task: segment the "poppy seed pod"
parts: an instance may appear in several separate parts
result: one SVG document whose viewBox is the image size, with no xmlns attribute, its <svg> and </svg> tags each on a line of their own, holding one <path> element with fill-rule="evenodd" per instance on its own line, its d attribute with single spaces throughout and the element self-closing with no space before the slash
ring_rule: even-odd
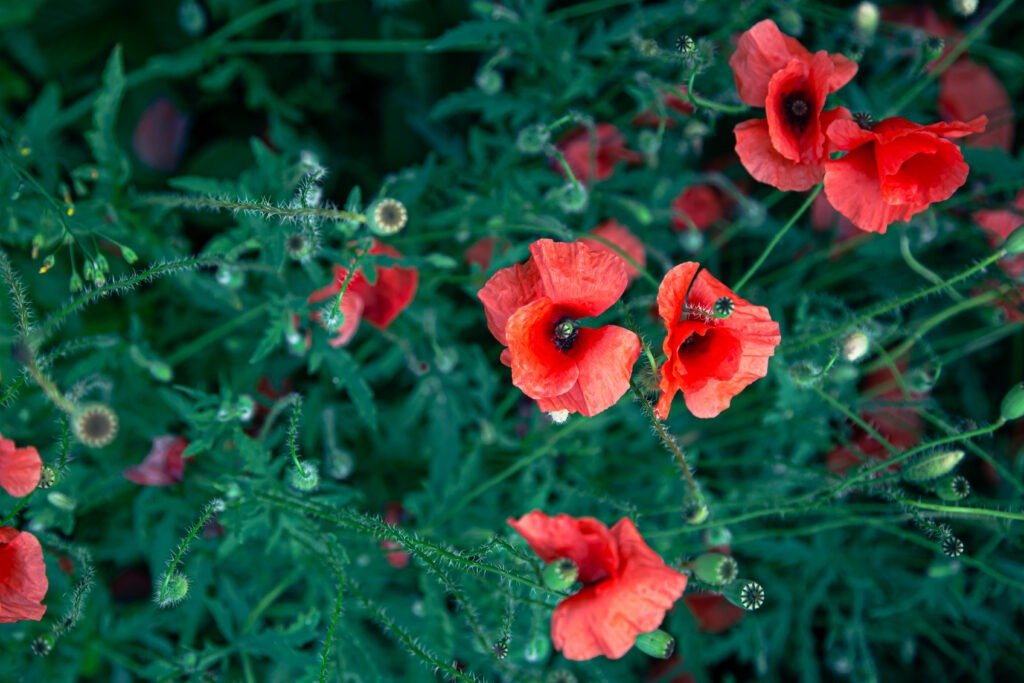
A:
<svg viewBox="0 0 1024 683">
<path fill-rule="evenodd" d="M 718 553 L 704 553 L 692 562 L 690 566 L 694 573 L 700 580 L 713 585 L 725 585 L 731 583 L 736 579 L 738 572 L 738 565 L 732 557 Z"/>
<path fill-rule="evenodd" d="M 408 214 L 404 205 L 398 200 L 391 198 L 383 198 L 374 203 L 368 211 L 368 226 L 371 232 L 380 236 L 389 236 L 399 232 L 407 225 Z"/>
<path fill-rule="evenodd" d="M 970 495 L 971 489 L 969 481 L 963 476 L 957 475 L 943 478 L 937 481 L 934 486 L 934 491 L 939 498 L 946 501 L 954 502 L 965 498 Z"/>
<path fill-rule="evenodd" d="M 907 481 L 916 482 L 929 481 L 943 476 L 951 472 L 961 461 L 965 454 L 963 450 L 951 450 L 949 451 L 938 451 L 922 455 L 903 468 L 903 476 Z"/>
<path fill-rule="evenodd" d="M 82 444 L 92 448 L 102 448 L 112 443 L 118 434 L 119 422 L 116 413 L 105 404 L 97 403 L 91 403 L 83 406 L 75 413 L 72 419 L 72 429 L 75 436 Z"/>
<path fill-rule="evenodd" d="M 542 573 L 544 584 L 553 590 L 564 591 L 571 587 L 576 581 L 579 575 L 579 570 L 575 563 L 570 559 L 566 558 L 559 558 L 547 564 Z"/>
<path fill-rule="evenodd" d="M 1018 383 L 1009 390 L 1002 401 L 1000 408 L 1001 419 L 1005 421 L 1009 421 L 1017 419 L 1024 416 L 1024 383 Z"/>
<path fill-rule="evenodd" d="M 33 654 L 40 657 L 49 655 L 52 650 L 55 643 L 54 637 L 50 634 L 45 634 L 38 637 L 32 641 L 31 650 Z"/>
<path fill-rule="evenodd" d="M 765 592 L 761 584 L 750 580 L 741 580 L 733 583 L 723 589 L 723 594 L 729 602 L 746 610 L 751 611 L 757 610 L 763 605 L 765 598 Z"/>
<path fill-rule="evenodd" d="M 635 646 L 641 651 L 650 656 L 662 659 L 667 659 L 671 657 L 675 650 L 675 639 L 665 631 L 659 629 L 648 633 L 643 633 L 637 636 Z"/>
</svg>

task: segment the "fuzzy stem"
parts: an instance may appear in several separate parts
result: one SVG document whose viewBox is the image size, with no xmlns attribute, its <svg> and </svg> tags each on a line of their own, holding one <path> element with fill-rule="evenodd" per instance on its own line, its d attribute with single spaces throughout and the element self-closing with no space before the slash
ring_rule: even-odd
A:
<svg viewBox="0 0 1024 683">
<path fill-rule="evenodd" d="M 689 493 L 695 503 L 704 502 L 704 497 L 699 485 L 693 476 L 687 463 L 686 458 L 675 439 L 667 430 L 662 422 L 657 416 L 653 408 L 641 389 L 631 380 L 630 386 L 644 413 L 649 420 L 666 449 L 673 455 L 686 482 Z"/>
<path fill-rule="evenodd" d="M 740 280 L 733 288 L 733 291 L 737 293 L 750 279 L 757 271 L 777 245 L 782 238 L 795 224 L 800 217 L 806 212 L 822 189 L 823 185 L 820 182 L 811 192 L 804 202 L 775 235 L 752 266 L 748 270 Z"/>
<path fill-rule="evenodd" d="M 749 108 L 746 104 L 736 105 L 730 105 L 718 103 L 703 98 L 694 94 L 694 84 L 697 73 L 695 69 L 690 75 L 687 86 L 687 96 L 690 103 L 695 107 L 709 109 L 728 114 L 738 114 L 746 112 Z"/>
</svg>

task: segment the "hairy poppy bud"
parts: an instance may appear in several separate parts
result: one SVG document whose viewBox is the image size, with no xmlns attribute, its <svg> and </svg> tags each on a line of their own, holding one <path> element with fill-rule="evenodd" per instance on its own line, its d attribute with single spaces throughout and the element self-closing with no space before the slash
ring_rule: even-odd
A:
<svg viewBox="0 0 1024 683">
<path fill-rule="evenodd" d="M 517 134 L 516 145 L 519 151 L 525 154 L 538 154 L 544 150 L 550 140 L 550 131 L 546 125 L 537 123 L 523 129 Z"/>
<path fill-rule="evenodd" d="M 315 464 L 307 462 L 302 462 L 299 469 L 292 469 L 289 471 L 288 484 L 297 491 L 304 492 L 309 492 L 314 491 L 319 487 L 320 479 L 318 469 Z"/>
<path fill-rule="evenodd" d="M 380 236 L 389 236 L 399 232 L 407 225 L 408 214 L 404 204 L 394 198 L 383 198 L 374 203 L 368 210 L 368 226 L 371 232 Z"/>
<path fill-rule="evenodd" d="M 118 434 L 119 424 L 117 416 L 107 405 L 99 403 L 90 403 L 79 408 L 72 418 L 72 430 L 76 438 L 83 444 L 92 448 L 102 448 L 112 443 Z"/>
<path fill-rule="evenodd" d="M 665 631 L 659 629 L 652 632 L 639 634 L 636 640 L 635 645 L 639 650 L 650 656 L 662 659 L 667 659 L 671 657 L 675 649 L 675 641 L 673 637 Z"/>
<path fill-rule="evenodd" d="M 865 356 L 870 346 L 870 340 L 862 331 L 854 331 L 845 338 L 842 343 L 842 355 L 844 359 L 850 362 L 856 362 Z"/>
<path fill-rule="evenodd" d="M 578 568 L 574 562 L 567 558 L 559 558 L 546 565 L 542 573 L 543 578 L 545 585 L 553 590 L 560 591 L 564 591 L 571 587 L 577 580 L 579 572 Z"/>
<path fill-rule="evenodd" d="M 700 580 L 713 585 L 725 585 L 731 583 L 736 579 L 738 572 L 738 565 L 732 557 L 718 553 L 706 553 L 701 555 L 689 565 Z"/>
<path fill-rule="evenodd" d="M 1011 388 L 1005 396 L 1001 404 L 1000 409 L 1001 418 L 1005 421 L 1009 421 L 1017 419 L 1024 416 L 1024 383 L 1018 383 Z"/>
<path fill-rule="evenodd" d="M 47 494 L 47 500 L 50 504 L 59 509 L 66 512 L 73 512 L 77 507 L 77 501 L 69 496 L 59 492 L 54 491 Z"/>
<path fill-rule="evenodd" d="M 701 524 L 709 518 L 710 510 L 705 500 L 701 499 L 688 502 L 684 508 L 684 516 L 687 522 L 694 525 Z"/>
<path fill-rule="evenodd" d="M 493 95 L 503 90 L 504 82 L 502 75 L 489 64 L 479 70 L 476 75 L 475 80 L 477 87 L 487 95 Z"/>
<path fill-rule="evenodd" d="M 1003 249 L 1010 255 L 1024 253 L 1024 225 L 1023 225 L 1012 232 L 1003 245 Z"/>
<path fill-rule="evenodd" d="M 561 189 L 556 192 L 556 197 L 559 204 L 564 211 L 568 213 L 577 213 L 581 212 L 586 208 L 588 200 L 588 194 L 586 189 L 582 184 L 570 182 Z"/>
<path fill-rule="evenodd" d="M 714 527 L 703 530 L 703 542 L 705 546 L 711 548 L 729 545 L 732 541 L 732 534 L 727 527 Z"/>
<path fill-rule="evenodd" d="M 564 409 L 562 410 L 552 411 L 547 413 L 549 417 L 554 424 L 564 424 L 567 420 L 569 416 L 569 411 Z"/>
<path fill-rule="evenodd" d="M 240 270 L 229 266 L 221 265 L 218 269 L 215 278 L 219 284 L 230 289 L 237 289 L 243 285 L 245 280 L 245 274 Z"/>
<path fill-rule="evenodd" d="M 903 468 L 903 476 L 907 481 L 916 482 L 929 481 L 944 476 L 953 470 L 964 457 L 964 450 L 951 450 L 949 451 L 938 451 L 922 455 Z"/>
<path fill-rule="evenodd" d="M 329 448 L 325 455 L 325 465 L 327 474 L 333 478 L 339 480 L 344 480 L 350 477 L 354 469 L 355 462 L 353 457 L 349 451 L 339 447 Z"/>
<path fill-rule="evenodd" d="M 977 0 L 952 0 L 951 5 L 954 12 L 962 16 L 967 17 L 971 16 L 978 9 L 979 1 Z"/>
<path fill-rule="evenodd" d="M 302 262 L 308 261 L 314 252 L 314 242 L 305 231 L 299 231 L 288 235 L 285 239 L 285 250 L 289 258 L 295 261 Z"/>
<path fill-rule="evenodd" d="M 732 583 L 723 589 L 723 595 L 729 602 L 746 610 L 751 611 L 757 610 L 763 605 L 765 598 L 765 592 L 761 584 L 750 580 L 741 580 Z"/>
<path fill-rule="evenodd" d="M 857 29 L 863 37 L 869 38 L 873 36 L 877 30 L 879 24 L 880 14 L 878 6 L 875 3 L 864 1 L 857 6 L 854 13 L 854 22 Z"/>
<path fill-rule="evenodd" d="M 187 577 L 176 571 L 169 579 L 163 587 L 157 597 L 157 602 L 160 607 L 164 608 L 172 606 L 182 601 L 187 595 L 189 591 L 190 585 Z"/>
<path fill-rule="evenodd" d="M 550 653 L 551 645 L 549 638 L 545 633 L 536 633 L 528 642 L 525 649 L 524 654 L 526 661 L 533 663 L 539 662 L 545 660 Z"/>
<path fill-rule="evenodd" d="M 815 364 L 809 361 L 800 361 L 790 366 L 789 373 L 792 379 L 798 384 L 804 386 L 808 386 L 816 382 L 819 378 L 822 370 Z"/>
<path fill-rule="evenodd" d="M 970 495 L 971 489 L 970 484 L 966 478 L 959 475 L 946 477 L 935 483 L 934 490 L 937 496 L 943 500 L 948 501 L 956 501 L 961 500 Z"/>
</svg>

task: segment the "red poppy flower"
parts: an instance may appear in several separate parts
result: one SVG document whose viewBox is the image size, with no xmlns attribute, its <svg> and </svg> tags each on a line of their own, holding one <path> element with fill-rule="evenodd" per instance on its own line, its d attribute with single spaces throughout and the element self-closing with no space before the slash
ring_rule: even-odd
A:
<svg viewBox="0 0 1024 683">
<path fill-rule="evenodd" d="M 725 213 L 725 204 L 719 191 L 711 185 L 701 184 L 685 188 L 672 202 L 672 219 L 674 227 L 678 232 L 689 229 L 691 224 L 701 231 L 706 229 L 723 218 Z"/>
<path fill-rule="evenodd" d="M 618 247 L 642 268 L 646 266 L 646 255 L 643 243 L 625 226 L 612 219 L 604 222 L 595 227 L 590 234 L 604 239 Z M 603 251 L 615 255 L 623 261 L 630 282 L 637 277 L 640 271 L 630 263 L 621 257 L 619 253 L 603 242 L 582 237 L 584 241 L 598 251 Z"/>
<path fill-rule="evenodd" d="M 133 133 L 133 149 L 138 159 L 146 166 L 158 172 L 167 173 L 174 171 L 178 167 L 184 150 L 189 124 L 189 117 L 181 112 L 169 98 L 161 97 L 151 103 L 143 112 Z"/>
<path fill-rule="evenodd" d="M 755 179 L 783 190 L 806 190 L 818 182 L 823 174 L 822 164 L 829 152 L 825 132 L 831 122 L 851 115 L 842 107 L 824 112 L 825 97 L 848 83 L 857 72 L 857 64 L 840 55 L 830 55 L 824 51 L 811 54 L 796 40 L 782 33 L 772 20 L 763 20 L 741 35 L 736 50 L 729 61 L 741 99 L 752 107 L 765 107 L 767 118 L 747 120 L 735 126 L 736 151 L 743 165 Z"/>
<path fill-rule="evenodd" d="M 675 88 L 676 94 L 665 94 L 662 99 L 665 109 L 687 116 L 693 114 L 695 110 L 688 98 L 688 85 L 680 84 Z M 656 127 L 661 125 L 663 119 L 659 112 L 654 110 L 646 110 L 637 114 L 632 121 L 633 126 L 641 126 Z M 671 116 L 665 116 L 664 121 L 666 128 L 673 128 L 678 125 L 677 120 Z"/>
<path fill-rule="evenodd" d="M 944 120 L 963 121 L 986 115 L 992 123 L 985 132 L 968 136 L 964 141 L 967 146 L 992 147 L 1010 151 L 1013 145 L 1015 122 L 1014 108 L 1006 90 L 996 75 L 987 67 L 968 59 L 959 59 L 939 76 L 939 112 Z"/>
<path fill-rule="evenodd" d="M 41 476 L 42 462 L 37 450 L 31 446 L 17 448 L 12 440 L 4 439 L 0 434 L 0 487 L 12 496 L 21 497 L 29 494 L 38 486 Z"/>
<path fill-rule="evenodd" d="M 631 370 L 640 353 L 640 339 L 630 330 L 611 325 L 594 328 L 580 327 L 578 320 L 602 314 L 618 300 L 628 284 L 628 277 L 623 259 L 617 255 L 595 249 L 582 242 L 558 243 L 543 238 L 530 245 L 531 257 L 526 263 L 499 270 L 477 294 L 484 306 L 489 328 L 497 340 L 508 347 L 501 357 L 511 367 L 513 384 L 538 402 L 540 409 L 547 412 L 566 411 L 592 416 L 614 405 L 628 389 Z"/>
<path fill-rule="evenodd" d="M 610 529 L 592 517 L 575 518 L 563 513 L 552 517 L 534 510 L 518 520 L 509 518 L 508 522 L 527 542 L 537 555 L 546 562 L 568 557 L 579 569 L 578 580 L 584 584 L 582 589 L 559 603 L 552 614 L 551 633 L 553 644 L 567 659 L 581 661 L 602 655 L 611 659 L 621 658 L 632 648 L 638 635 L 658 629 L 667 612 L 682 595 L 688 582 L 686 576 L 670 568 L 645 542 L 631 521 L 624 517 Z"/>
<path fill-rule="evenodd" d="M 39 621 L 46 612 L 46 607 L 40 603 L 45 596 L 48 588 L 48 583 L 42 548 L 38 540 L 29 532 L 22 532 L 10 527 L 0 527 L 0 624 L 26 620 Z"/>
<path fill-rule="evenodd" d="M 661 372 L 660 388 L 662 393 L 656 408 L 659 418 L 667 419 L 675 393 L 681 391 L 687 406 L 694 416 L 702 418 L 715 417 L 729 406 L 731 399 L 752 383 L 767 374 L 768 360 L 781 340 L 778 324 L 772 320 L 767 308 L 753 305 L 740 297 L 694 262 L 687 262 L 673 268 L 662 281 L 658 295 L 658 309 L 667 331 L 663 349 L 667 357 Z M 716 318 L 713 312 L 716 302 L 724 298 L 732 300 L 733 311 L 727 318 Z"/>
<path fill-rule="evenodd" d="M 968 122 L 937 123 L 923 126 L 898 117 L 886 119 L 868 128 L 863 128 L 855 121 L 836 121 L 828 127 L 828 136 L 837 149 L 848 152 L 843 158 L 826 161 L 824 190 L 832 206 L 863 231 L 885 233 L 890 223 L 907 220 L 932 204 L 949 198 L 966 180 L 969 169 L 959 149 L 945 138 L 958 138 L 984 129 L 987 120 L 983 116 Z"/>
<path fill-rule="evenodd" d="M 745 614 L 745 610 L 730 603 L 723 595 L 714 593 L 693 593 L 684 596 L 684 602 L 697 621 L 699 630 L 710 633 L 720 633 L 727 630 L 742 620 Z"/>
<path fill-rule="evenodd" d="M 141 464 L 124 470 L 124 476 L 131 481 L 138 484 L 148 486 L 169 486 L 182 481 L 185 467 L 185 460 L 182 455 L 190 443 L 182 437 L 172 436 L 162 436 L 153 439 L 151 449 Z"/>
<path fill-rule="evenodd" d="M 585 184 L 593 179 L 604 180 L 610 177 L 619 162 L 638 163 L 642 160 L 642 155 L 626 148 L 624 136 L 614 125 L 606 123 L 596 124 L 593 134 L 587 127 L 579 128 L 565 136 L 557 145 L 567 162 L 577 180 Z M 565 174 L 560 164 L 555 166 L 559 172 Z"/>
<path fill-rule="evenodd" d="M 1024 191 L 1020 191 L 1017 196 L 1011 209 L 990 209 L 980 210 L 972 214 L 972 218 L 985 232 L 990 245 L 994 248 L 1000 247 L 1011 234 L 1024 223 Z M 1024 273 L 1024 256 L 1017 255 L 1002 259 L 999 264 L 1009 276 L 1019 280 Z"/>
<path fill-rule="evenodd" d="M 341 311 L 344 317 L 342 324 L 334 330 L 337 334 L 330 342 L 333 347 L 345 346 L 355 333 L 361 320 L 365 319 L 378 328 L 386 329 L 391 323 L 414 299 L 418 283 L 418 271 L 414 268 L 396 266 L 378 267 L 376 282 L 371 284 L 361 272 L 357 272 L 352 278 L 341 301 Z M 308 299 L 308 303 L 317 303 L 338 295 L 349 272 L 348 268 L 336 265 L 334 269 L 334 282 L 313 292 Z M 398 259 L 403 257 L 398 251 L 376 240 L 368 252 L 372 255 L 383 255 Z M 312 316 L 317 321 L 323 320 L 320 312 L 314 312 Z"/>
<path fill-rule="evenodd" d="M 381 540 L 380 545 L 381 549 L 385 551 L 387 561 L 394 569 L 401 569 L 407 567 L 410 560 L 409 553 L 397 542 L 390 540 Z M 405 516 L 405 512 L 403 506 L 397 502 L 389 502 L 387 505 L 384 520 L 388 525 L 395 526 L 399 526 Z"/>
</svg>

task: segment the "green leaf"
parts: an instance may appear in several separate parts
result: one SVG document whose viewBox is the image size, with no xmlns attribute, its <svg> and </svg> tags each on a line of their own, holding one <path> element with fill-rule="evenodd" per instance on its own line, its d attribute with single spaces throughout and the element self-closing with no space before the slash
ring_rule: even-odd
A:
<svg viewBox="0 0 1024 683">
<path fill-rule="evenodd" d="M 125 90 L 125 78 L 121 45 L 114 48 L 108 61 L 102 77 L 102 83 L 93 107 L 93 129 L 86 134 L 86 138 L 98 164 L 108 176 L 106 180 L 116 186 L 123 184 L 128 175 L 128 163 L 117 143 L 115 135 L 116 118 Z"/>
<path fill-rule="evenodd" d="M 373 431 L 377 430 L 378 419 L 376 406 L 371 388 L 360 372 L 359 367 L 351 355 L 341 349 L 337 349 L 324 356 L 327 365 L 334 378 L 346 388 L 359 416 Z"/>
</svg>

